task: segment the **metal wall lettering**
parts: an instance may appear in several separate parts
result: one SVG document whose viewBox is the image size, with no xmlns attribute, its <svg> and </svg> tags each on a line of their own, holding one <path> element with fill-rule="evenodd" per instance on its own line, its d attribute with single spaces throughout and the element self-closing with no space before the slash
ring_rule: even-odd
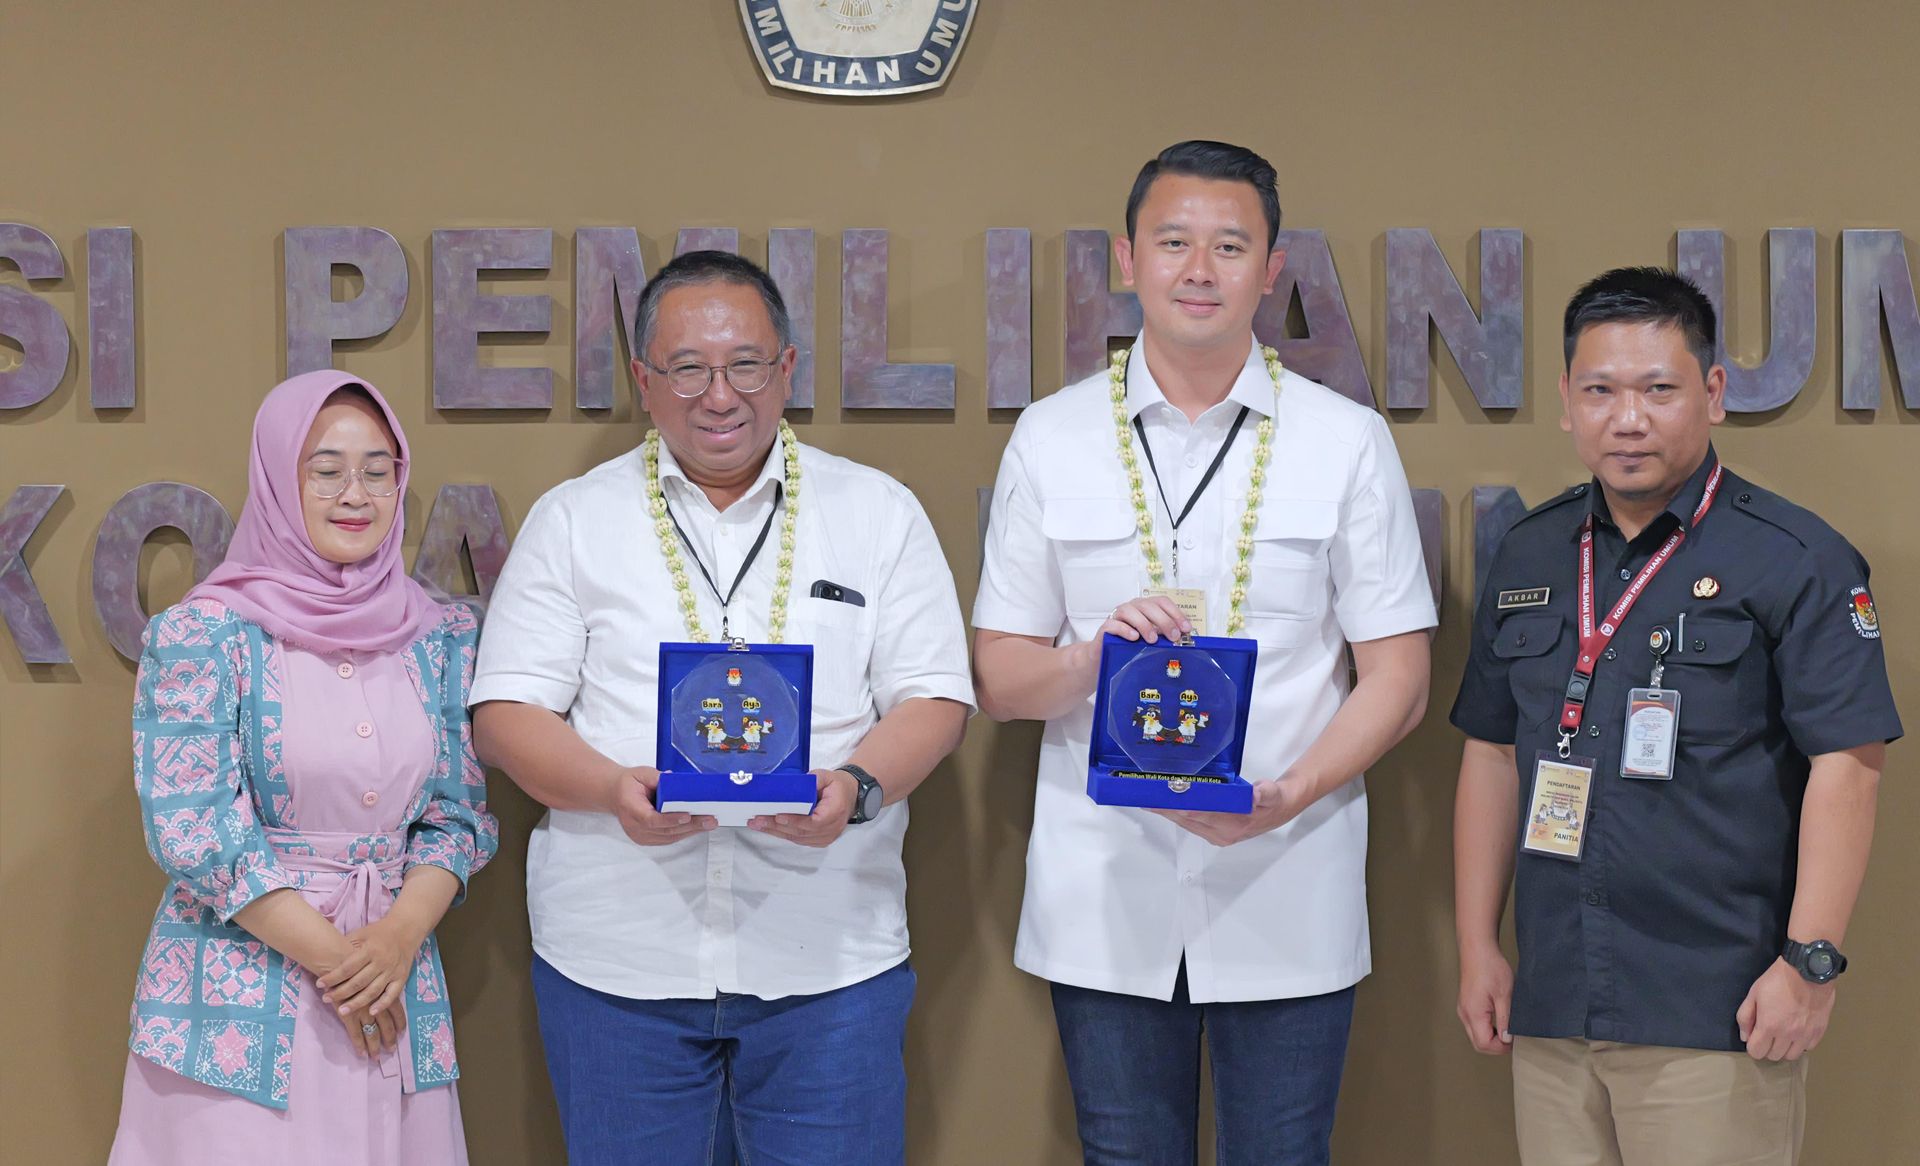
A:
<svg viewBox="0 0 1920 1166">
<path fill-rule="evenodd" d="M 811 409 L 815 404 L 816 272 L 816 248 L 814 231 L 810 228 L 773 228 L 768 233 L 768 269 L 788 309 L 797 356 L 791 382 L 790 408 Z"/>
<path fill-rule="evenodd" d="M 787 307 L 794 345 L 797 351 L 796 362 L 790 381 L 789 408 L 810 409 L 814 406 L 814 362 L 816 303 L 814 287 L 816 270 L 814 231 L 810 228 L 775 228 L 769 231 L 767 269 Z M 702 249 L 719 250 L 738 254 L 738 230 L 731 228 L 681 229 L 676 243 L 676 255 Z"/>
<path fill-rule="evenodd" d="M 0 409 L 19 409 L 38 404 L 53 394 L 64 378 L 71 344 L 65 322 L 55 306 L 26 290 L 0 284 L 0 334 L 16 342 L 24 352 L 19 365 L 0 373 Z M 0 258 L 13 262 L 29 282 L 64 279 L 66 274 L 64 260 L 56 242 L 44 232 L 22 223 L 0 223 Z"/>
<path fill-rule="evenodd" d="M 478 360 L 479 336 L 484 333 L 544 333 L 551 330 L 552 300 L 548 295 L 481 295 L 477 288 L 478 272 L 502 270 L 545 270 L 551 267 L 552 230 L 544 228 L 485 228 L 433 231 L 431 245 L 433 272 L 433 367 L 434 405 L 436 409 L 546 409 L 552 405 L 552 370 L 545 367 L 482 367 Z"/>
<path fill-rule="evenodd" d="M 1031 230 L 1024 228 L 998 228 L 987 231 L 986 258 L 986 392 L 988 409 L 1021 409 L 1032 402 L 1033 367 Z"/>
<path fill-rule="evenodd" d="M 426 521 L 412 576 L 419 583 L 483 609 L 505 564 L 509 544 L 495 492 L 487 485 L 443 485 L 438 491 Z M 478 589 L 477 597 L 464 594 L 460 556 L 464 546 Z"/>
<path fill-rule="evenodd" d="M 1442 491 L 1430 488 L 1416 488 L 1411 491 L 1414 512 L 1432 599 L 1438 611 L 1441 607 L 1444 575 L 1445 543 L 1445 500 Z"/>
<path fill-rule="evenodd" d="M 738 255 L 739 248 L 739 231 L 734 228 L 682 228 L 677 235 L 675 257 L 694 251 L 715 250 Z"/>
<path fill-rule="evenodd" d="M 1725 306 L 1725 235 L 1720 230 L 1680 230 L 1677 245 L 1677 270 L 1695 282 L 1714 304 L 1719 321 L 1716 348 L 1719 362 L 1726 367 L 1725 407 L 1729 412 L 1756 413 L 1780 408 L 1792 401 L 1810 378 L 1815 355 L 1817 335 L 1815 231 L 1798 228 L 1769 230 L 1769 301 L 1770 333 L 1765 360 L 1756 365 L 1741 365 L 1730 358 L 1725 340 L 1729 323 Z"/>
<path fill-rule="evenodd" d="M 1429 324 L 1438 332 L 1482 409 L 1518 409 L 1524 402 L 1524 234 L 1518 229 L 1484 229 L 1479 232 L 1481 310 L 1477 315 L 1430 232 L 1424 229 L 1389 229 L 1386 240 L 1387 311 L 1387 404 L 1390 409 L 1423 409 L 1428 406 L 1431 363 Z"/>
<path fill-rule="evenodd" d="M 283 232 L 286 376 L 335 367 L 332 347 L 335 340 L 369 339 L 385 334 L 399 322 L 409 298 L 409 270 L 404 250 L 390 232 L 367 226 L 290 227 Z M 334 300 L 331 271 L 335 265 L 352 267 L 362 276 L 362 290 L 350 300 Z"/>
<path fill-rule="evenodd" d="M 1529 510 L 1516 489 L 1509 486 L 1474 486 L 1472 494 L 1474 565 L 1474 585 L 1473 602 L 1476 608 L 1499 545 L 1507 530 Z"/>
<path fill-rule="evenodd" d="M 580 227 L 574 235 L 574 379 L 576 407 L 583 410 L 611 410 L 615 403 L 614 387 L 617 379 L 615 332 L 619 332 L 629 355 L 638 355 L 634 330 L 638 300 L 647 279 L 636 229 L 619 227 Z"/>
<path fill-rule="evenodd" d="M 94 409 L 131 409 L 137 404 L 134 238 L 130 227 L 91 228 L 87 233 L 87 266 L 90 403 Z"/>
<path fill-rule="evenodd" d="M 142 608 L 139 597 L 141 551 L 146 541 L 158 528 L 169 527 L 185 532 L 193 549 L 195 582 L 202 581 L 225 556 L 233 531 L 233 520 L 218 500 L 202 489 L 178 482 L 155 482 L 137 486 L 121 497 L 102 520 L 95 542 L 92 571 L 92 593 L 96 613 L 113 647 L 125 658 L 137 659 L 149 614 Z"/>
<path fill-rule="evenodd" d="M 24 661 L 29 664 L 64 664 L 72 661 L 24 559 L 24 548 L 67 488 L 63 485 L 29 485 L 18 487 L 0 512 L 0 622 L 4 622 Z"/>
<path fill-rule="evenodd" d="M 955 401 L 955 365 L 887 362 L 888 231 L 852 228 L 842 234 L 841 408 L 953 409 Z"/>
<path fill-rule="evenodd" d="M 1274 348 L 1286 368 L 1321 384 L 1369 408 L 1375 408 L 1371 382 L 1324 233 L 1319 230 L 1281 230 L 1275 246 L 1286 253 L 1286 261 L 1271 293 L 1264 299 L 1253 321 L 1254 332 L 1261 342 Z M 1288 335 L 1287 316 L 1297 290 L 1307 336 L 1296 338 Z"/>
<path fill-rule="evenodd" d="M 1109 263 L 1110 237 L 1105 230 L 1068 230 L 1065 241 L 1065 325 L 1063 373 L 1066 383 L 1072 384 L 1105 370 L 1109 362 L 1108 348 L 1109 338 L 1136 336 L 1142 328 L 1142 314 L 1136 293 L 1112 291 Z"/>
<path fill-rule="evenodd" d="M 1906 408 L 1920 410 L 1920 311 L 1902 232 L 1895 230 L 1846 230 L 1841 232 L 1841 280 L 1842 408 L 1875 411 L 1881 403 L 1880 348 L 1881 325 L 1883 321 L 1890 341 L 1892 363 Z"/>
</svg>

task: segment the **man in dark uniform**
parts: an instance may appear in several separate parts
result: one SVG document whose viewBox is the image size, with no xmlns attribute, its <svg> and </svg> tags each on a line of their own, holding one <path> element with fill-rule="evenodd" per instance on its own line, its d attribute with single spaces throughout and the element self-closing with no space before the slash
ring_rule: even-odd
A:
<svg viewBox="0 0 1920 1166">
<path fill-rule="evenodd" d="M 1611 270 L 1579 290 L 1565 311 L 1562 427 L 1594 477 L 1523 516 L 1503 538 L 1478 604 L 1469 665 L 1451 720 L 1466 733 L 1455 818 L 1459 1016 L 1480 1052 L 1512 1053 L 1520 1153 L 1528 1164 L 1796 1163 L 1804 1114 L 1805 1053 L 1819 1042 L 1833 1007 L 1845 930 L 1864 874 L 1885 744 L 1901 735 L 1863 557 L 1820 518 L 1722 468 L 1709 437 L 1724 415 L 1725 369 L 1714 363 L 1715 309 L 1695 285 L 1664 269 Z M 1515 883 L 1519 976 L 1503 958 L 1497 937 L 1510 878 Z"/>
</svg>

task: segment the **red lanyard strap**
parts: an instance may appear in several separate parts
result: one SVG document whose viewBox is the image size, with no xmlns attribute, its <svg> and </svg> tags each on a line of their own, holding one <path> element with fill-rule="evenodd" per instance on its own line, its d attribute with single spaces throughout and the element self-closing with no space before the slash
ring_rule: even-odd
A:
<svg viewBox="0 0 1920 1166">
<path fill-rule="evenodd" d="M 1558 751 L 1563 758 L 1570 754 L 1571 741 L 1581 725 L 1584 707 L 1598 663 L 1625 618 L 1655 576 L 1663 568 L 1686 537 L 1687 529 L 1676 529 L 1655 552 L 1596 628 L 1593 537 L 1594 521 L 1590 514 L 1583 524 L 1580 548 L 1579 604 L 1579 655 L 1567 686 L 1560 721 Z M 1694 513 L 1691 525 L 1696 527 L 1711 508 L 1723 475 L 1723 466 L 1716 465 L 1705 485 L 1702 499 Z"/>
</svg>

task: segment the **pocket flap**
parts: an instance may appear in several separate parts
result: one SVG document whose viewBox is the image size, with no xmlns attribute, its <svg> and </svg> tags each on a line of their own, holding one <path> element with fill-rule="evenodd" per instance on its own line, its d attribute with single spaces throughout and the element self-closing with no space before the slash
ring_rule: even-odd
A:
<svg viewBox="0 0 1920 1166">
<path fill-rule="evenodd" d="M 1264 500 L 1254 533 L 1255 540 L 1290 539 L 1317 541 L 1331 538 L 1335 532 L 1338 515 L 1338 504 L 1332 501 L 1312 499 L 1274 499 Z M 1243 498 L 1237 506 L 1245 506 Z"/>
<path fill-rule="evenodd" d="M 1666 658 L 1667 665 L 1721 665 L 1734 662 L 1747 650 L 1753 634 L 1753 623 L 1750 619 L 1727 617 L 1701 617 L 1688 619 L 1685 625 L 1685 644 L 1679 644 Z"/>
<path fill-rule="evenodd" d="M 1062 498 L 1045 501 L 1042 516 L 1042 531 L 1050 539 L 1060 541 L 1088 541 L 1120 539 L 1129 536 L 1135 529 L 1135 517 L 1125 499 L 1105 498 Z"/>
<path fill-rule="evenodd" d="M 1509 616 L 1498 626 L 1493 645 L 1494 654 L 1501 659 L 1527 658 L 1541 655 L 1551 650 L 1559 641 L 1566 619 L 1562 614 L 1554 612 L 1529 612 Z"/>
</svg>

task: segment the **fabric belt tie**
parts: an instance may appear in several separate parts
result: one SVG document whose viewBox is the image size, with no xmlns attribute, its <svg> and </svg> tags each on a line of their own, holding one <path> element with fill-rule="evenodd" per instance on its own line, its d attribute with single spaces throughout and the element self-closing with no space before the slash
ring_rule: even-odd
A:
<svg viewBox="0 0 1920 1166">
<path fill-rule="evenodd" d="M 402 881 L 405 865 L 405 838 L 404 834 L 303 831 L 270 827 L 265 833 L 281 869 L 306 875 L 298 893 L 344 935 L 387 916 Z M 382 1049 L 379 1059 L 383 1076 L 401 1076 L 405 1092 L 416 1089 L 410 1041 L 403 1036 L 394 1049 Z M 404 990 L 400 1006 L 404 1010 Z"/>
</svg>

